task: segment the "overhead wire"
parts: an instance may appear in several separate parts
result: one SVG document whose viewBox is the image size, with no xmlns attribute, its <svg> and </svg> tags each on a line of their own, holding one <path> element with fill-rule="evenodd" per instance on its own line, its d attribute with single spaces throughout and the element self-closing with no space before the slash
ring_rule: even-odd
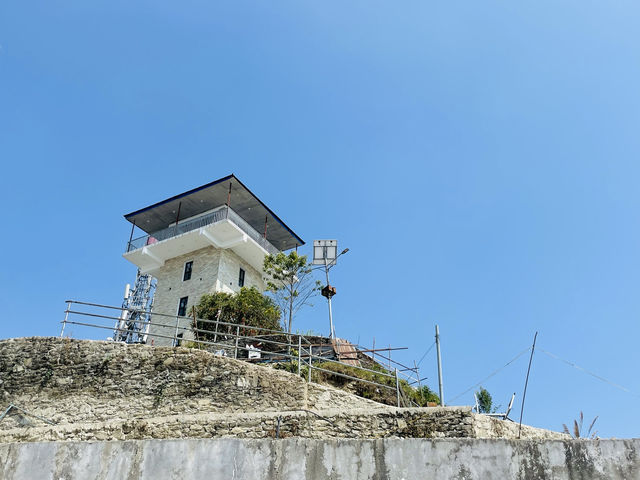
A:
<svg viewBox="0 0 640 480">
<path fill-rule="evenodd" d="M 614 387 L 640 398 L 640 396 L 627 388 L 592 372 L 574 363 L 564 359 L 554 354 L 543 349 L 538 347 L 538 350 L 544 353 L 550 357 L 564 363 L 593 377 Z"/>
<path fill-rule="evenodd" d="M 562 358 L 538 346 L 536 349 L 554 359 L 566 364 L 616 388 L 626 392 L 639 398 L 640 396 L 629 389 L 597 374 L 568 360 Z M 483 379 L 448 401 L 450 403 L 456 400 L 475 388 L 480 386 L 526 353 L 532 349 L 531 345 L 518 354 L 504 365 L 493 372 Z M 418 363 L 418 367 L 420 364 L 435 345 L 435 341 L 423 355 Z"/>
<path fill-rule="evenodd" d="M 458 395 L 451 399 L 447 400 L 449 404 L 456 400 L 475 388 L 476 388 L 486 381 L 494 376 L 519 358 L 526 353 L 532 349 L 531 345 L 518 354 L 503 366 L 494 371 L 489 375 L 480 381 Z"/>
<path fill-rule="evenodd" d="M 426 351 L 418 362 L 417 365 L 417 366 L 421 366 L 420 365 L 428 353 L 432 350 L 436 343 L 435 340 L 431 345 Z"/>
</svg>

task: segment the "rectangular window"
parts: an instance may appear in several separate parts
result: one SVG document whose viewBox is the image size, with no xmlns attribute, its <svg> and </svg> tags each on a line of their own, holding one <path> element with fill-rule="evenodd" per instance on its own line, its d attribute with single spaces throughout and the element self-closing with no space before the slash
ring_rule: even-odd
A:
<svg viewBox="0 0 640 480">
<path fill-rule="evenodd" d="M 239 276 L 238 283 L 239 287 L 243 287 L 245 283 L 245 270 L 241 268 L 240 268 L 239 272 Z"/>
<path fill-rule="evenodd" d="M 183 277 L 183 281 L 187 281 L 191 278 L 192 272 L 193 261 L 190 261 L 185 263 Z"/>
<path fill-rule="evenodd" d="M 180 316 L 186 316 L 187 310 L 188 296 L 180 298 L 177 315 Z"/>
</svg>

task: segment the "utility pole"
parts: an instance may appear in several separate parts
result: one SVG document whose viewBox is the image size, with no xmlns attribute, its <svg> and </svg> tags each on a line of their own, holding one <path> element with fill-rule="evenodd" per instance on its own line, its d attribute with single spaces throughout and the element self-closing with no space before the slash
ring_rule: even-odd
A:
<svg viewBox="0 0 640 480">
<path fill-rule="evenodd" d="M 520 415 L 518 435 L 519 439 L 521 435 L 521 430 L 523 414 L 528 383 L 529 376 L 533 357 L 534 356 L 535 348 L 538 332 L 536 331 L 534 336 L 533 343 L 531 350 L 530 358 L 526 376 L 525 384 L 524 389 Z"/>
<path fill-rule="evenodd" d="M 437 324 L 435 327 L 435 338 L 437 353 L 438 376 L 439 384 L 439 390 L 440 402 L 441 406 L 445 406 L 443 394 L 442 368 L 441 361 L 440 341 L 439 332 L 439 328 Z"/>
</svg>

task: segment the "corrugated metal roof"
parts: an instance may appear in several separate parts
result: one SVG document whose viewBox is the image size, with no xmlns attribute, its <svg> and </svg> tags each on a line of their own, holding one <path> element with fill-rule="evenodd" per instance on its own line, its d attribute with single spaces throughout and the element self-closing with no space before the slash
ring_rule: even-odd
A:
<svg viewBox="0 0 640 480">
<path fill-rule="evenodd" d="M 181 219 L 187 219 L 226 204 L 231 189 L 229 206 L 258 232 L 262 234 L 265 229 L 265 217 L 267 222 L 266 237 L 269 242 L 281 251 L 304 245 L 304 241 L 296 234 L 269 208 L 242 183 L 232 174 L 222 178 L 141 209 L 125 215 L 126 219 L 147 233 L 151 234 L 164 228 L 175 222 L 179 210 Z"/>
</svg>

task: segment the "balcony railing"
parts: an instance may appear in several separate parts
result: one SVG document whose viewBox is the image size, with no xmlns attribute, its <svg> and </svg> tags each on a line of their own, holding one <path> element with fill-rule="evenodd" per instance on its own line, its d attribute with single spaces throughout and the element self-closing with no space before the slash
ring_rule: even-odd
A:
<svg viewBox="0 0 640 480">
<path fill-rule="evenodd" d="M 161 241 L 225 220 L 229 220 L 237 226 L 270 254 L 276 254 L 280 251 L 275 247 L 228 206 L 204 216 L 185 221 L 150 234 L 131 240 L 127 245 L 127 252 L 139 249 L 145 246 L 154 244 Z"/>
</svg>

